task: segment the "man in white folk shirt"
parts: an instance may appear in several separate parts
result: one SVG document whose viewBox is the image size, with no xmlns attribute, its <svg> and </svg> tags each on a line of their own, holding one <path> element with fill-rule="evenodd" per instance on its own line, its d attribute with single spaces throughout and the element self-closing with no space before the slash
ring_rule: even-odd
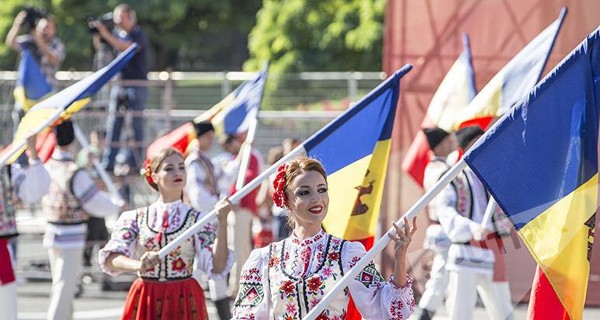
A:
<svg viewBox="0 0 600 320">
<path fill-rule="evenodd" d="M 438 218 L 446 234 L 452 243 L 448 252 L 448 258 L 446 266 L 449 273 L 448 297 L 446 305 L 451 319 L 462 320 L 472 320 L 473 310 L 479 293 L 490 319 L 504 320 L 513 318 L 513 309 L 510 297 L 510 292 L 504 268 L 503 250 L 502 241 L 498 235 L 500 216 L 501 212 L 496 211 L 490 224 L 482 228 L 481 224 L 489 199 L 486 189 L 470 168 L 466 167 L 433 201 L 438 208 Z M 455 134 L 459 146 L 465 153 L 484 132 L 477 125 L 459 129 Z"/>
<path fill-rule="evenodd" d="M 217 175 L 214 165 L 209 157 L 208 152 L 212 146 L 215 138 L 215 131 L 213 125 L 208 121 L 198 123 L 194 123 L 196 138 L 190 145 L 186 153 L 185 163 L 187 172 L 186 191 L 185 189 L 186 196 L 193 208 L 206 214 L 212 210 L 219 199 L 219 192 Z M 226 320 L 231 319 L 231 308 L 227 292 L 228 286 L 227 278 L 208 280 L 210 298 L 215 304 L 220 320 Z M 198 274 L 193 276 L 198 280 Z"/>
<path fill-rule="evenodd" d="M 57 145 L 51 157 L 45 165 L 51 179 L 49 192 L 42 200 L 42 207 L 48 221 L 43 241 L 43 245 L 48 251 L 52 276 L 52 289 L 47 319 L 73 319 L 73 300 L 81 266 L 87 230 L 86 221 L 90 215 L 98 217 L 116 216 L 124 203 L 119 199 L 113 199 L 106 193 L 98 189 L 95 182 L 84 169 L 79 167 L 75 162 L 71 147 L 75 137 L 72 122 L 66 121 L 55 127 Z"/>
<path fill-rule="evenodd" d="M 438 213 L 439 207 L 432 201 L 428 206 L 428 216 L 431 224 L 427 228 L 423 248 L 433 250 L 434 256 L 429 278 L 425 285 L 425 290 L 422 295 L 417 308 L 411 317 L 413 319 L 424 320 L 428 320 L 432 319 L 435 312 L 442 303 L 444 299 L 448 282 L 448 273 L 446 269 L 446 263 L 450 241 L 444 232 L 438 220 Z M 450 167 L 446 162 L 447 156 L 456 149 L 456 141 L 453 135 L 440 128 L 435 127 L 422 129 L 433 155 L 425 170 L 423 184 L 426 192 L 433 188 L 440 178 Z"/>
</svg>

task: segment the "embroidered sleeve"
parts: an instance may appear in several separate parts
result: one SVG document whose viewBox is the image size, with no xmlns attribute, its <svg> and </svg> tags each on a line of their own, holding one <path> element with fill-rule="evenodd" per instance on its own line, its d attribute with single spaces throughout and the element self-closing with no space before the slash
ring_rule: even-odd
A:
<svg viewBox="0 0 600 320">
<path fill-rule="evenodd" d="M 139 228 L 137 224 L 137 211 L 135 210 L 123 212 L 114 226 L 109 242 L 98 252 L 99 263 L 103 272 L 113 276 L 119 275 L 122 272 L 111 269 L 105 264 L 107 259 L 111 253 L 119 253 L 134 259 L 138 258 L 136 255 L 136 250 L 139 231 Z"/>
<path fill-rule="evenodd" d="M 269 258 L 269 246 L 252 251 L 241 272 L 239 282 L 239 290 L 234 305 L 234 312 L 233 319 L 244 320 L 265 319 L 269 319 L 270 315 L 270 305 L 269 301 L 270 293 L 268 278 Z"/>
<path fill-rule="evenodd" d="M 220 279 L 226 277 L 230 271 L 235 261 L 235 256 L 232 250 L 228 250 L 228 254 L 225 267 L 221 273 L 213 273 L 213 253 L 212 246 L 215 242 L 217 226 L 217 222 L 210 222 L 204 226 L 200 232 L 195 235 L 196 263 L 196 267 L 208 275 L 210 279 Z"/>
<path fill-rule="evenodd" d="M 376 268 L 372 261 L 358 275 L 349 286 L 350 292 L 357 307 L 364 318 L 373 319 L 408 319 L 415 307 L 415 302 L 412 287 L 412 281 L 409 277 L 406 285 L 402 287 L 398 287 L 384 279 Z M 355 242 L 347 242 L 342 249 L 342 259 L 344 272 L 346 272 L 355 265 L 366 252 L 365 248 L 361 243 Z"/>
</svg>

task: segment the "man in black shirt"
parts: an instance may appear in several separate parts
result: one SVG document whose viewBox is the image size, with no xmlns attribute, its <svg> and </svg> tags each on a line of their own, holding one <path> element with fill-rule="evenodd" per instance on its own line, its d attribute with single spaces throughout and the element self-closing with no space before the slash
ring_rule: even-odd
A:
<svg viewBox="0 0 600 320">
<path fill-rule="evenodd" d="M 138 44 L 137 53 L 120 72 L 120 84 L 113 86 L 110 96 L 109 111 L 107 122 L 107 138 L 108 145 L 103 154 L 103 164 L 108 171 L 113 171 L 116 157 L 119 149 L 119 144 L 124 117 L 122 113 L 116 114 L 120 107 L 133 112 L 132 119 L 132 126 L 135 142 L 134 151 L 135 159 L 143 159 L 144 124 L 142 116 L 145 109 L 148 89 L 145 83 L 135 80 L 146 80 L 148 69 L 147 49 L 149 44 L 145 34 L 137 23 L 137 17 L 134 9 L 125 4 L 120 4 L 113 10 L 113 20 L 116 28 L 111 32 L 105 25 L 98 21 L 91 23 L 98 29 L 98 36 L 94 42 L 99 43 L 100 38 L 117 51 L 122 52 L 134 43 Z M 139 167 L 140 163 L 135 164 Z"/>
</svg>

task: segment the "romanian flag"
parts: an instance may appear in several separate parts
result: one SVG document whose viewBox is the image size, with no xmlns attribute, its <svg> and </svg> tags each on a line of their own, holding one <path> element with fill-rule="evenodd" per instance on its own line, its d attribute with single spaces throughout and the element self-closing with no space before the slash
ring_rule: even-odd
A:
<svg viewBox="0 0 600 320">
<path fill-rule="evenodd" d="M 48 83 L 45 76 L 41 70 L 39 65 L 27 48 L 22 47 L 21 54 L 21 59 L 19 63 L 17 74 L 17 78 L 14 91 L 15 102 L 20 106 L 22 110 L 27 111 L 38 101 L 51 92 L 52 88 Z"/>
<path fill-rule="evenodd" d="M 25 114 L 18 127 L 11 148 L 0 157 L 0 166 L 12 162 L 18 158 L 25 148 L 24 142 L 26 138 L 56 124 L 64 119 L 70 118 L 72 114 L 78 111 L 90 101 L 92 96 L 119 71 L 125 66 L 135 53 L 137 48 L 137 44 L 133 44 L 108 65 L 100 70 L 51 96 L 45 99 L 34 106 Z"/>
<path fill-rule="evenodd" d="M 228 135 L 240 133 L 248 130 L 249 126 L 253 119 L 256 119 L 261 103 L 267 76 L 268 64 L 264 69 L 251 79 L 244 82 L 234 91 L 210 109 L 193 119 L 193 122 L 198 123 L 204 121 L 211 121 L 215 127 L 216 133 L 222 135 L 226 134 Z M 188 122 L 156 140 L 148 146 L 146 156 L 148 159 L 157 152 L 166 147 L 172 147 L 184 153 L 192 140 L 196 139 L 193 123 Z"/>
<path fill-rule="evenodd" d="M 465 160 L 490 191 L 514 225 L 539 267 L 532 291 L 532 297 L 529 307 L 530 319 L 581 319 L 585 303 L 598 200 L 598 172 L 600 97 L 600 27 L 589 36 L 567 57 L 533 90 L 487 132 L 465 156 Z"/>
<path fill-rule="evenodd" d="M 555 40 L 560 30 L 567 11 L 564 7 L 558 18 L 539 34 L 496 74 L 490 81 L 477 95 L 467 107 L 462 109 L 453 118 L 454 122 L 452 128 L 456 130 L 463 126 L 478 125 L 485 130 L 493 118 L 501 116 L 505 113 L 534 87 L 540 78 L 545 67 L 548 58 L 553 48 Z"/>
<path fill-rule="evenodd" d="M 456 114 L 470 103 L 476 94 L 475 74 L 473 68 L 468 34 L 463 34 L 463 51 L 447 73 L 433 97 L 420 128 L 429 128 L 438 127 L 448 132 L 454 132 L 454 118 Z M 402 163 L 402 168 L 405 172 L 409 173 L 418 184 L 423 186 L 424 172 L 427 165 L 430 159 L 430 149 L 423 131 L 419 129 Z"/>
</svg>

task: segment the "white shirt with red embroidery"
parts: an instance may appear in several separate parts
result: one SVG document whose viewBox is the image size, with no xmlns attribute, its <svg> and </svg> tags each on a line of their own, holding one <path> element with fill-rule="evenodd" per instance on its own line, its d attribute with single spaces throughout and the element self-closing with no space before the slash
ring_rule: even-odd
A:
<svg viewBox="0 0 600 320">
<path fill-rule="evenodd" d="M 294 236 L 253 251 L 243 268 L 240 279 L 240 287 L 234 308 L 234 319 L 302 319 L 323 297 L 356 263 L 366 252 L 362 243 L 346 241 L 330 235 L 321 230 L 317 235 L 301 241 Z M 407 285 L 398 287 L 383 278 L 372 263 L 365 267 L 343 292 L 342 291 L 317 319 L 345 319 L 350 293 L 363 317 L 369 319 L 407 319 L 414 309 L 415 303 L 412 288 L 412 280 L 407 276 Z"/>
<path fill-rule="evenodd" d="M 130 258 L 138 259 L 147 251 L 158 251 L 201 218 L 204 214 L 194 210 L 188 205 L 179 200 L 169 203 L 155 202 L 148 207 L 124 212 L 119 218 L 113 230 L 110 241 L 99 252 L 99 260 L 102 270 L 111 275 L 119 275 L 119 271 L 110 269 L 106 264 L 106 260 L 111 253 L 115 252 L 120 253 Z M 204 225 L 201 230 L 164 258 L 159 266 L 139 276 L 145 278 L 162 280 L 174 280 L 191 277 L 193 270 L 193 259 L 197 260 L 196 267 L 208 274 L 210 278 L 216 279 L 226 277 L 235 261 L 235 255 L 229 249 L 225 269 L 219 273 L 213 273 L 213 255 L 212 246 L 216 237 L 217 221 Z"/>
</svg>

